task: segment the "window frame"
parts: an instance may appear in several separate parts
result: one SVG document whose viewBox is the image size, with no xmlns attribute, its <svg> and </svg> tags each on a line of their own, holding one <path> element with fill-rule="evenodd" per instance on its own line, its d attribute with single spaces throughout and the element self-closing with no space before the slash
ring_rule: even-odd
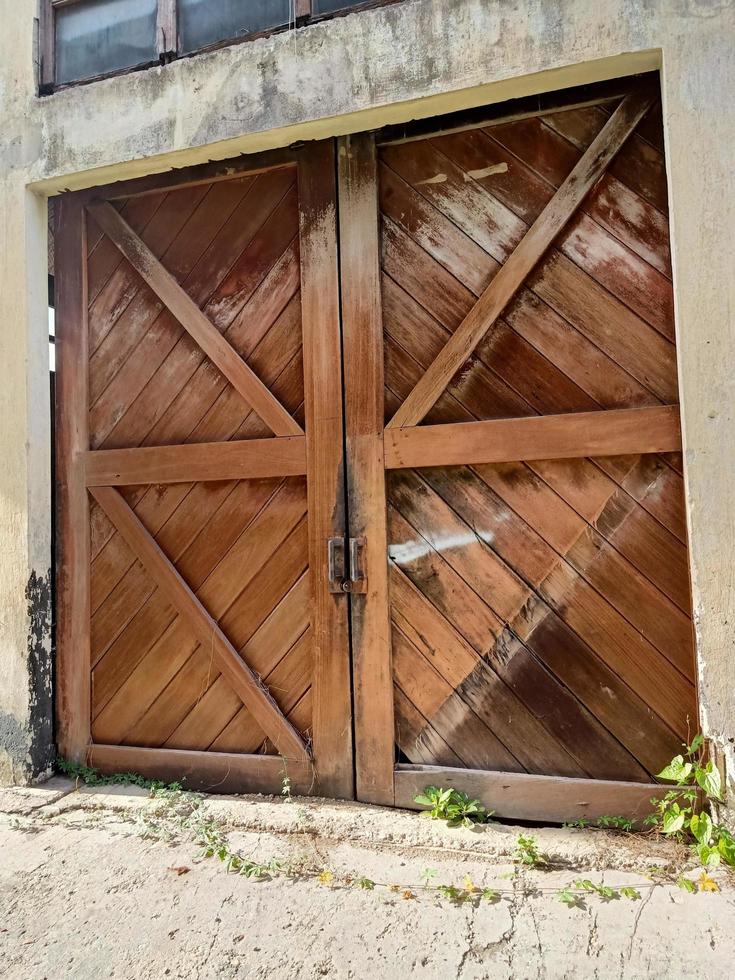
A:
<svg viewBox="0 0 735 980">
<path fill-rule="evenodd" d="M 178 31 L 178 0 L 157 0 L 156 35 L 156 60 L 133 65 L 92 76 L 61 83 L 56 82 L 56 53 L 55 16 L 57 10 L 85 2 L 82 0 L 40 0 L 39 36 L 39 94 L 44 95 L 70 87 L 87 84 L 106 78 L 126 74 L 194 55 L 288 30 L 299 29 L 313 23 L 347 15 L 367 9 L 391 5 L 401 0 L 364 0 L 338 11 L 322 14 L 315 13 L 316 0 L 294 0 L 295 19 L 292 24 L 249 34 L 225 38 L 189 52 L 183 52 Z"/>
</svg>

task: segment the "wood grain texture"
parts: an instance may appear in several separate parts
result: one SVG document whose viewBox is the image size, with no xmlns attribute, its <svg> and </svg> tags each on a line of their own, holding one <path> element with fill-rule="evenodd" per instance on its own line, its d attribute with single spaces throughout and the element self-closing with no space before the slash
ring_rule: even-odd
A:
<svg viewBox="0 0 735 980">
<path fill-rule="evenodd" d="M 431 406 L 421 425 L 385 429 L 387 484 L 396 739 L 404 760 L 478 770 L 514 772 L 648 786 L 696 716 L 687 564 L 683 552 L 680 469 L 667 463 L 668 447 L 681 445 L 666 221 L 648 199 L 661 196 L 649 169 L 646 191 L 633 174 L 638 126 L 614 158 L 622 164 L 598 180 L 494 323 Z M 379 171 L 386 420 L 392 420 L 453 337 L 610 118 L 610 112 L 579 107 L 585 123 L 573 144 L 553 127 L 564 112 L 543 119 L 536 115 L 471 131 L 456 131 L 381 148 Z M 542 814 L 543 785 L 519 790 L 520 816 Z"/>
<path fill-rule="evenodd" d="M 561 229 L 569 221 L 576 209 L 650 106 L 652 95 L 635 93 L 625 98 L 579 161 L 481 296 L 389 424 L 390 428 L 418 424 L 436 401 L 451 379 L 500 315 Z"/>
<path fill-rule="evenodd" d="M 333 142 L 327 141 L 305 147 L 298 166 L 298 187 L 300 207 L 301 290 L 306 432 L 309 554 L 314 653 L 313 706 L 314 761 L 321 792 L 337 797 L 350 798 L 354 795 L 353 752 L 347 596 L 328 591 L 327 540 L 345 536 L 342 394 L 342 369 L 337 242 L 337 193 Z"/>
<path fill-rule="evenodd" d="M 133 771 L 150 778 L 181 782 L 187 789 L 223 793 L 270 793 L 282 782 L 284 761 L 276 756 L 204 752 L 192 750 L 147 748 L 99 744 L 90 745 L 87 763 L 105 773 Z M 307 795 L 316 791 L 311 764 L 292 762 L 287 765 L 294 794 Z"/>
<path fill-rule="evenodd" d="M 383 451 L 383 332 L 380 287 L 376 149 L 372 135 L 342 137 L 338 144 L 343 333 L 345 352 L 345 399 L 348 499 L 351 537 L 364 537 L 367 592 L 351 596 L 352 645 L 356 751 L 357 798 L 386 806 L 393 803 L 393 770 L 394 752 L 390 620 L 389 611 L 385 479 Z"/>
<path fill-rule="evenodd" d="M 159 59 L 167 60 L 178 54 L 177 5 L 176 0 L 157 0 L 156 35 L 156 46 Z"/>
<path fill-rule="evenodd" d="M 411 765 L 399 764 L 396 773 L 396 806 L 408 809 L 422 809 L 414 800 L 415 795 L 424 791 L 427 785 L 440 785 L 461 790 L 478 799 L 498 816 L 508 819 L 540 820 L 546 822 L 571 822 L 581 818 L 593 820 L 612 812 L 641 822 L 651 811 L 650 799 L 664 796 L 667 787 L 655 784 L 579 779 L 499 772 L 488 772 L 427 765 Z"/>
<path fill-rule="evenodd" d="M 88 361 L 86 231 L 83 204 L 72 195 L 64 195 L 56 201 L 56 256 L 55 279 L 56 303 L 56 396 L 55 423 L 57 534 L 56 572 L 56 671 L 57 737 L 60 755 L 77 763 L 83 759 L 90 739 L 90 669 L 89 504 L 84 478 L 84 455 L 89 447 L 87 412 L 87 373 L 85 367 Z"/>
<path fill-rule="evenodd" d="M 187 621 L 201 644 L 211 648 L 219 668 L 262 727 L 271 737 L 284 757 L 299 760 L 308 760 L 308 754 L 300 737 L 286 720 L 266 689 L 240 657 L 218 625 L 173 566 L 117 491 L 110 487 L 95 487 L 91 491 L 95 498 L 170 601 Z"/>
<path fill-rule="evenodd" d="M 306 441 L 304 436 L 283 437 L 226 442 L 97 451 L 86 453 L 84 459 L 87 486 L 108 486 L 155 483 L 160 484 L 216 480 L 251 479 L 306 474 Z"/>
<path fill-rule="evenodd" d="M 385 435 L 385 457 L 387 469 L 547 459 L 561 459 L 590 456 L 606 456 L 677 451 L 681 448 L 679 409 L 675 406 L 656 407 L 560 415 L 387 429 Z"/>
<path fill-rule="evenodd" d="M 247 403 L 251 405 L 276 436 L 303 435 L 301 428 L 270 391 L 238 355 L 211 322 L 132 230 L 114 207 L 106 201 L 90 205 L 90 210 L 97 222 L 204 352 L 226 377 Z"/>
</svg>

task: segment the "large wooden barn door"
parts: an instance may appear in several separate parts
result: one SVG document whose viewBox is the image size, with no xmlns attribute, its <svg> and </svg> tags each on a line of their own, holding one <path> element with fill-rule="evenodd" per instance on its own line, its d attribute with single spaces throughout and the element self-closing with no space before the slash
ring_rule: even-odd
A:
<svg viewBox="0 0 735 980">
<path fill-rule="evenodd" d="M 344 138 L 340 145 L 340 220 L 350 523 L 362 592 L 352 595 L 357 797 L 407 807 L 427 784 L 458 785 L 504 816 L 556 820 L 648 811 L 654 776 L 697 725 L 680 436 L 665 174 L 658 96 L 636 89 L 622 99 L 438 136 L 378 144 L 370 134 Z"/>
<path fill-rule="evenodd" d="M 57 209 L 57 313 L 59 533 L 58 580 L 59 747 L 63 755 L 111 770 L 134 770 L 209 788 L 278 791 L 286 771 L 296 791 L 351 797 L 353 790 L 347 597 L 329 590 L 327 541 L 345 533 L 334 146 L 328 141 L 294 152 L 286 151 L 63 196 Z"/>
</svg>

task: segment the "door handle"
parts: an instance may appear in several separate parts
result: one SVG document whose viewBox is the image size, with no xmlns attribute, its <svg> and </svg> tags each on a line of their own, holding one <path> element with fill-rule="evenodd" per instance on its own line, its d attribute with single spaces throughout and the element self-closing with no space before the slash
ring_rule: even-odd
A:
<svg viewBox="0 0 735 980">
<path fill-rule="evenodd" d="M 349 593 L 365 593 L 367 589 L 367 582 L 364 566 L 364 545 L 365 539 L 361 537 L 349 539 L 349 577 L 347 573 L 345 539 L 340 537 L 327 539 L 327 567 L 328 589 L 330 593 L 340 594 Z"/>
<path fill-rule="evenodd" d="M 367 592 L 367 578 L 364 565 L 365 561 L 364 549 L 365 541 L 363 537 L 349 538 L 349 554 L 350 560 L 349 565 L 350 569 L 349 592 L 354 593 L 363 594 Z"/>
<path fill-rule="evenodd" d="M 327 566 L 328 588 L 330 593 L 343 593 L 348 591 L 343 587 L 346 581 L 345 574 L 345 539 L 341 537 L 337 537 L 328 539 L 327 546 Z"/>
</svg>

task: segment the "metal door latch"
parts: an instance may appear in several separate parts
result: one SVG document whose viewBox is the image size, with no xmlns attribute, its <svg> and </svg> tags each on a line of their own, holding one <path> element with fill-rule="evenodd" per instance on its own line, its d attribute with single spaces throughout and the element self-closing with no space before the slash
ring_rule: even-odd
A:
<svg viewBox="0 0 735 980">
<path fill-rule="evenodd" d="M 327 569 L 328 573 L 328 586 L 330 593 L 364 593 L 368 590 L 364 566 L 364 538 L 349 538 L 349 553 L 347 553 L 345 538 L 338 537 L 328 539 Z"/>
</svg>

